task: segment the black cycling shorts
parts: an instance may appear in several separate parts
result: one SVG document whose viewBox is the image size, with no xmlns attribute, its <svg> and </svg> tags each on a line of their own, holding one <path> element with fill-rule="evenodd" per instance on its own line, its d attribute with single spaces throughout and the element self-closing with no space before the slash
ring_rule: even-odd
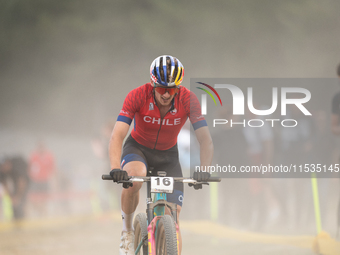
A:
<svg viewBox="0 0 340 255">
<path fill-rule="evenodd" d="M 129 162 L 134 161 L 139 161 L 144 163 L 148 172 L 148 176 L 157 176 L 157 171 L 165 171 L 167 174 L 167 176 L 174 177 L 183 177 L 179 159 L 177 144 L 171 148 L 167 150 L 159 150 L 151 149 L 142 145 L 135 141 L 131 135 L 127 139 L 124 145 L 121 160 L 121 168 L 123 169 L 124 165 Z M 183 201 L 184 193 L 183 183 L 179 182 L 175 182 L 174 187 L 174 192 L 171 194 L 167 194 L 167 201 L 182 206 Z M 151 173 L 149 173 L 149 169 L 152 169 Z"/>
</svg>

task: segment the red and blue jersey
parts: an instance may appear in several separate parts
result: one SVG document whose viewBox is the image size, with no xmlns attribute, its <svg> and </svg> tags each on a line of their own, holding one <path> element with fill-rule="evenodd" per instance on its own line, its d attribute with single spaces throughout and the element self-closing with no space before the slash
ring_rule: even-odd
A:
<svg viewBox="0 0 340 255">
<path fill-rule="evenodd" d="M 171 109 L 163 118 L 161 118 L 159 109 L 156 104 L 153 92 L 153 86 L 149 83 L 147 83 L 129 92 L 124 102 L 123 107 L 118 117 L 117 121 L 121 121 L 130 125 L 134 118 L 134 127 L 131 133 L 131 135 L 138 143 L 151 149 L 164 150 L 170 149 L 172 147 L 177 143 L 177 138 L 178 134 L 188 118 L 189 118 L 195 130 L 203 126 L 207 126 L 206 120 L 201 114 L 200 104 L 195 94 L 181 85 L 178 94 L 173 98 Z"/>
</svg>

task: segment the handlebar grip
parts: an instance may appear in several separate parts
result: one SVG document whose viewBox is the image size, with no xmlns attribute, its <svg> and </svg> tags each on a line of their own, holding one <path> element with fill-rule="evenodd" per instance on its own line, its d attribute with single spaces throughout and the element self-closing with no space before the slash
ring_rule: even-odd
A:
<svg viewBox="0 0 340 255">
<path fill-rule="evenodd" d="M 113 180 L 111 176 L 108 174 L 103 174 L 102 176 L 102 180 Z"/>
<path fill-rule="evenodd" d="M 104 174 L 102 176 L 102 180 L 113 180 L 113 179 L 110 175 Z M 131 183 L 131 181 L 129 180 L 122 180 L 120 181 L 116 182 L 118 183 Z"/>
<path fill-rule="evenodd" d="M 209 182 L 221 182 L 221 178 L 217 177 L 210 177 L 208 181 Z"/>
</svg>

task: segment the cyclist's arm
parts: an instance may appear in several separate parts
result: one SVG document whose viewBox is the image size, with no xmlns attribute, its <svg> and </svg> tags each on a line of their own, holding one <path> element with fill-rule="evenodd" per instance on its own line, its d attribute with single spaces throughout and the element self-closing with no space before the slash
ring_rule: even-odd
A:
<svg viewBox="0 0 340 255">
<path fill-rule="evenodd" d="M 200 165 L 203 166 L 210 166 L 212 162 L 214 149 L 212 139 L 209 130 L 207 126 L 202 127 L 195 130 L 195 134 L 200 145 Z"/>
<path fill-rule="evenodd" d="M 332 133 L 336 135 L 340 135 L 340 122 L 339 115 L 335 114 L 332 114 L 331 119 L 331 129 Z"/>
<path fill-rule="evenodd" d="M 118 121 L 117 121 L 112 132 L 109 144 L 109 157 L 111 168 L 112 169 L 120 169 L 120 159 L 122 151 L 122 148 L 123 142 L 129 130 L 130 125 L 124 122 Z"/>
</svg>

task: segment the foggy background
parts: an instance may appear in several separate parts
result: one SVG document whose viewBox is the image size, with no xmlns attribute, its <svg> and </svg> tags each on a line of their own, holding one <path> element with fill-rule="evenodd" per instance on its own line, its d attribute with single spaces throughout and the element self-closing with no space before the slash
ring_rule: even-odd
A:
<svg viewBox="0 0 340 255">
<path fill-rule="evenodd" d="M 125 98 L 129 91 L 149 81 L 149 66 L 158 55 L 169 54 L 180 59 L 186 69 L 182 85 L 189 88 L 190 78 L 336 78 L 336 68 L 340 61 L 340 28 L 339 1 L 323 1 L 311 0 L 292 1 L 248 0 L 242 1 L 154 0 L 101 0 L 95 1 L 85 0 L 61 1 L 43 0 L 13 0 L 0 2 L 0 153 L 8 155 L 22 154 L 27 160 L 41 138 L 55 157 L 58 171 L 62 175 L 54 185 L 53 192 L 72 192 L 74 196 L 50 205 L 46 216 L 101 212 L 107 210 L 118 210 L 120 187 L 111 185 L 100 180 L 102 174 L 110 171 L 105 155 L 110 132 Z M 183 211 L 183 219 L 210 217 L 209 208 L 200 211 L 200 206 L 192 207 L 205 192 L 186 191 L 192 202 Z M 231 223 L 223 219 L 223 214 L 232 204 L 220 204 L 220 223 Z M 311 220 L 304 233 L 315 233 L 315 223 Z M 333 218 L 329 220 L 328 226 L 334 233 L 335 212 L 331 211 Z M 293 226 L 280 233 L 296 233 L 300 230 Z M 249 225 L 247 221 L 234 226 L 247 230 Z M 89 192 L 96 193 L 96 199 L 88 203 Z M 69 182 L 67 188 L 63 188 L 63 177 Z M 327 97 L 324 103 L 330 107 L 331 103 Z M 337 199 L 334 194 L 334 210 Z M 28 217 L 37 217 L 33 212 Z M 250 199 L 243 196 L 238 199 Z M 79 203 L 79 207 L 70 204 Z"/>
<path fill-rule="evenodd" d="M 334 77 L 339 58 L 339 46 L 340 36 L 338 32 L 340 20 L 338 13 L 340 5 L 338 1 L 252 1 L 105 1 L 40 1 L 36 0 L 24 1 L 3 1 L 0 5 L 1 29 L 0 52 L 1 89 L 0 108 L 1 128 L 22 129 L 32 132 L 85 136 L 89 137 L 97 133 L 103 123 L 110 119 L 115 120 L 118 112 L 128 91 L 149 81 L 149 66 L 153 59 L 162 54 L 170 54 L 179 58 L 185 67 L 184 86 L 188 86 L 190 77 L 240 77 L 261 78 L 272 77 L 276 78 L 289 77 Z"/>
</svg>

